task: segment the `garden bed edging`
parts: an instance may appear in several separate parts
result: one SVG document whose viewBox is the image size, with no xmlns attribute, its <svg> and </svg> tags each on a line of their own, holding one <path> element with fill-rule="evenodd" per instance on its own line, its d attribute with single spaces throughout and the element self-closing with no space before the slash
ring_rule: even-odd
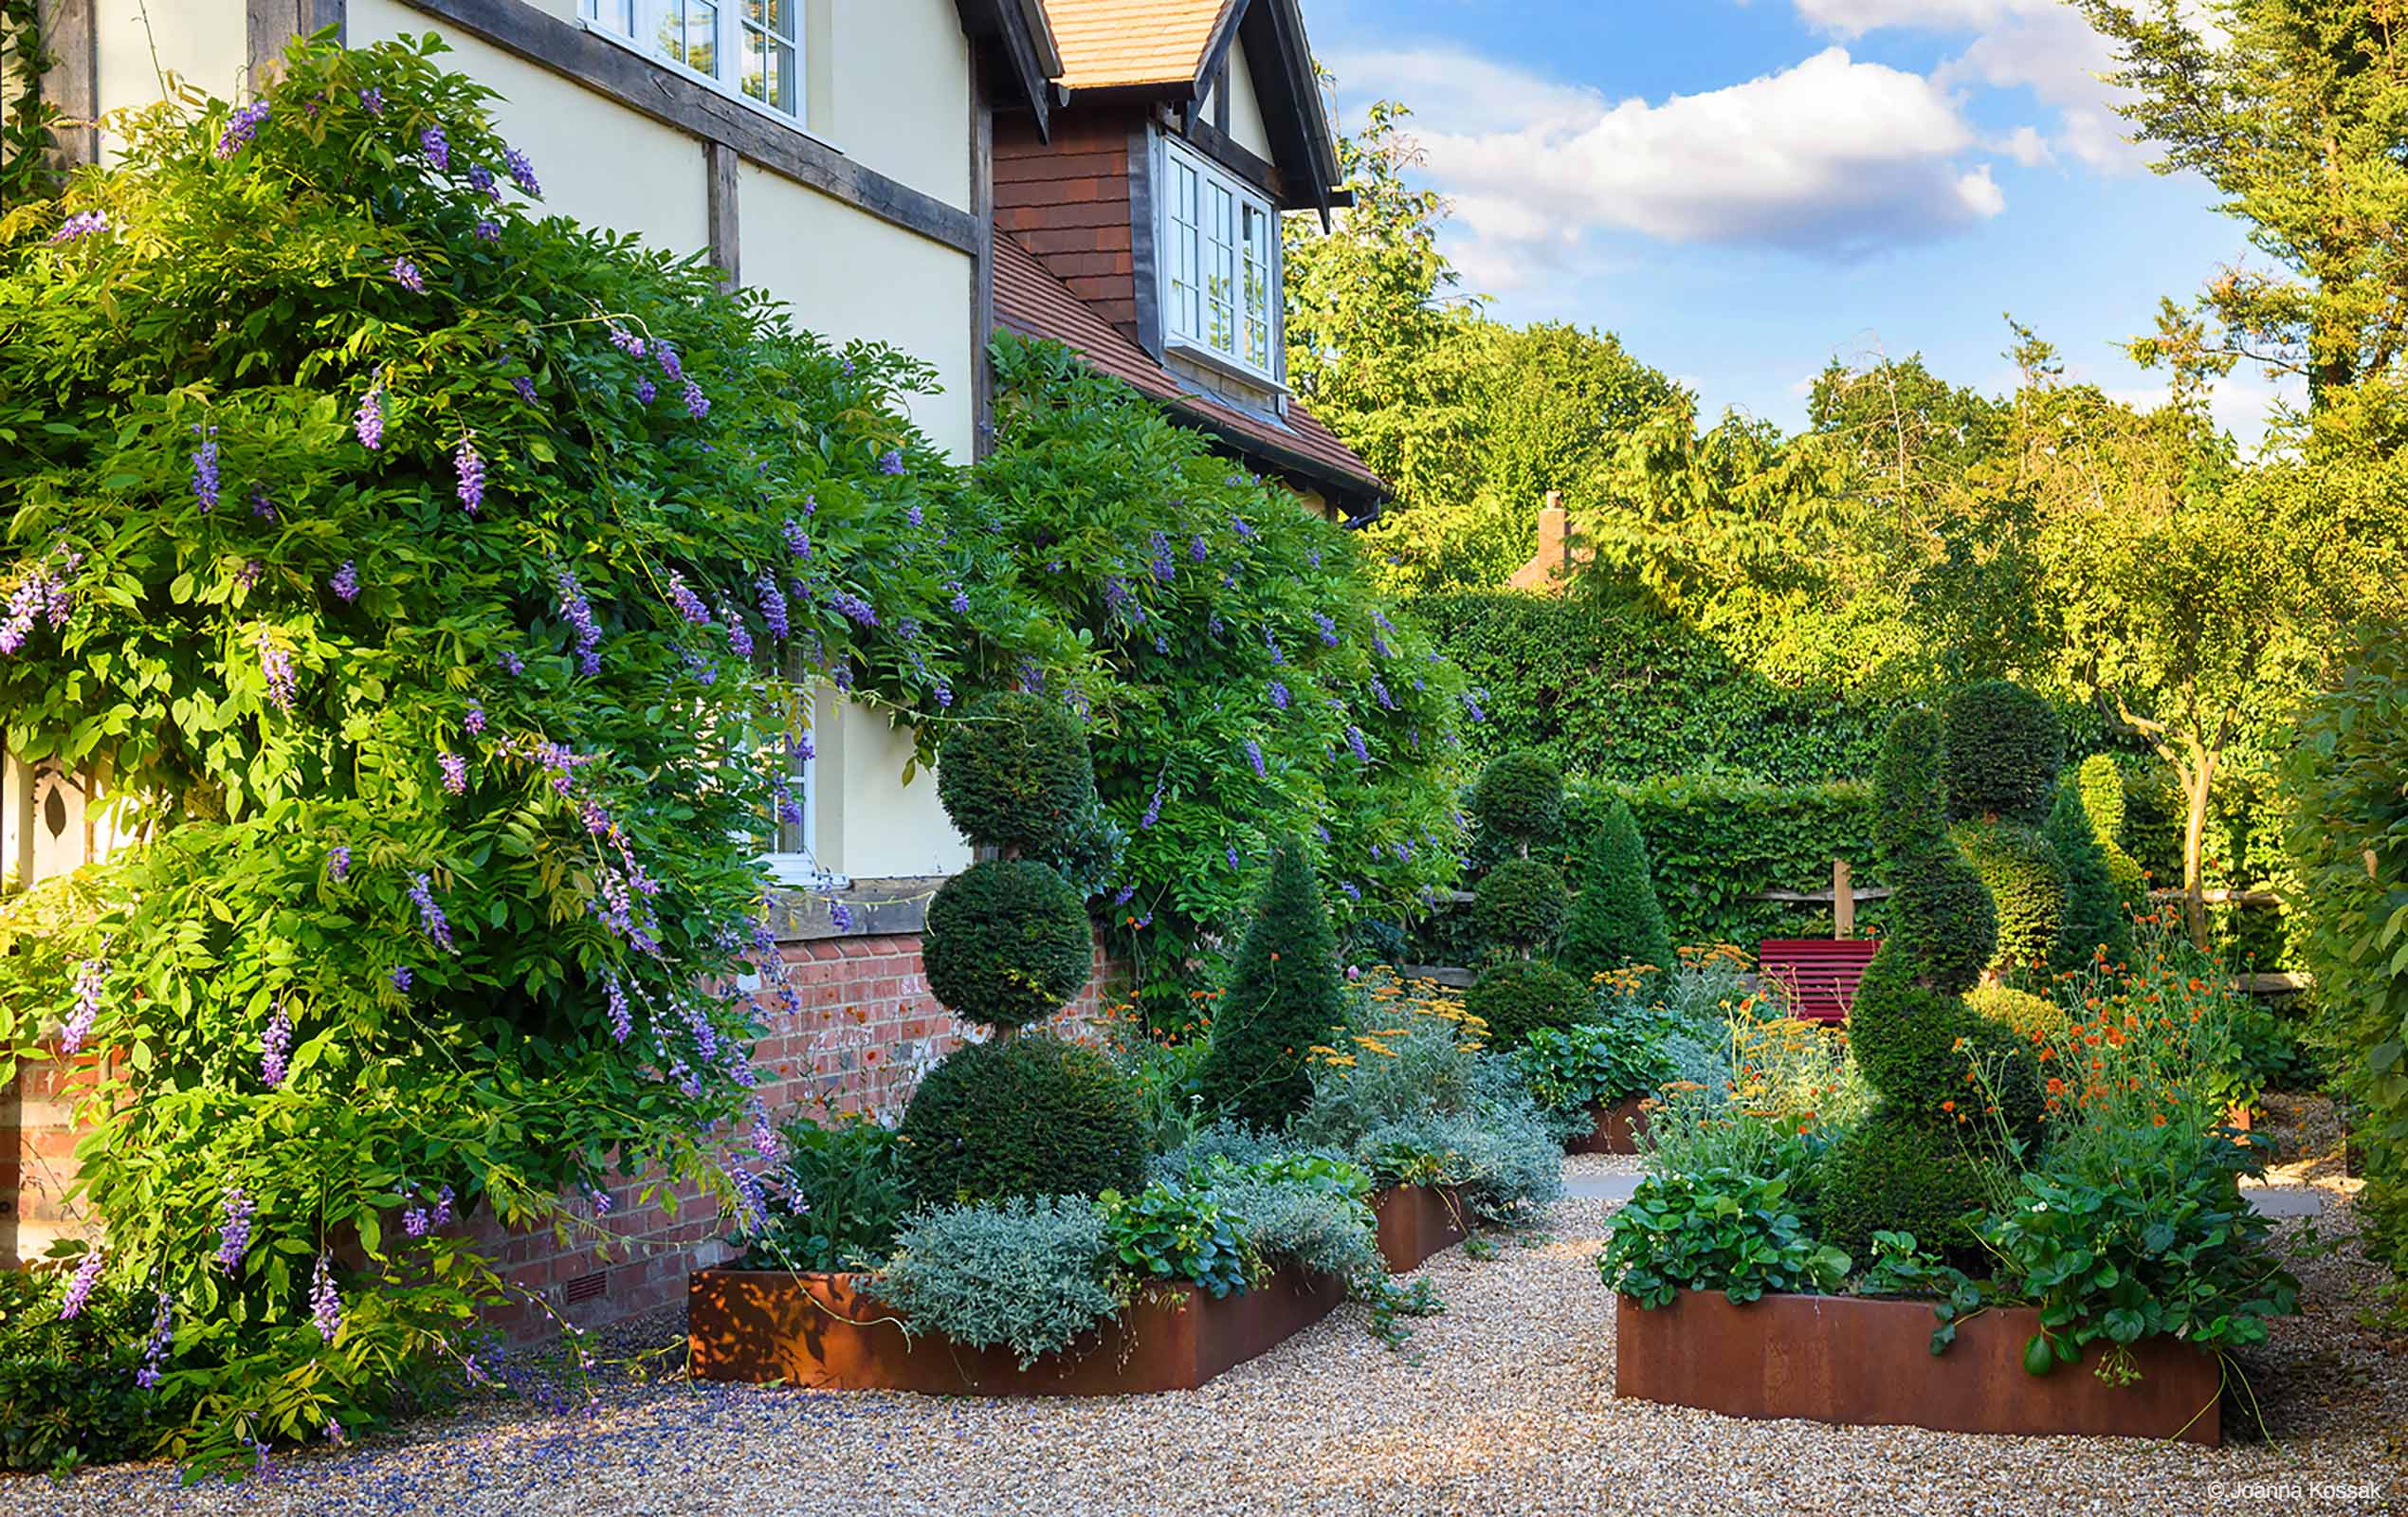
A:
<svg viewBox="0 0 2408 1517">
<path fill-rule="evenodd" d="M 1617 1293 L 1615 1395 L 1753 1418 L 1800 1418 L 1845 1425 L 1903 1425 L 1945 1432 L 2166 1438 L 2220 1446 L 2220 1362 L 2214 1354 L 2164 1336 L 2130 1345 L 2141 1379 L 2129 1385 L 2112 1385 L 2094 1375 L 2101 1348 L 2040 1377 L 2022 1368 L 2023 1346 L 2040 1324 L 2035 1307 L 1998 1307 L 1961 1321 L 1955 1342 L 1940 1356 L 1929 1352 L 1936 1318 L 1929 1301 L 1770 1293 L 1756 1303 L 1733 1306 L 1720 1291 L 1687 1290 L 1668 1307 L 1650 1309 Z"/>
<path fill-rule="evenodd" d="M 1287 1267 L 1243 1292 L 1217 1299 L 1189 1284 L 1149 1286 L 1117 1317 L 1086 1332 L 1065 1350 L 1042 1356 L 1024 1369 L 1009 1347 L 978 1349 L 930 1333 L 905 1334 L 900 1315 L 866 1291 L 867 1275 L 708 1268 L 691 1274 L 688 1289 L 689 1374 L 696 1379 L 827 1389 L 908 1391 L 933 1395 L 1011 1397 L 1129 1395 L 1195 1388 L 1323 1319 L 1345 1298 L 1343 1280 Z"/>
<path fill-rule="evenodd" d="M 1567 1141 L 1565 1150 L 1570 1154 L 1635 1155 L 1639 1150 L 1638 1138 L 1647 1125 L 1643 1108 L 1647 1096 L 1634 1094 L 1610 1104 L 1591 1102 L 1592 1131 Z"/>
<path fill-rule="evenodd" d="M 1463 1240 L 1467 1236 L 1465 1203 L 1460 1189 L 1453 1186 L 1392 1186 L 1375 1193 L 1370 1200 L 1376 1216 L 1377 1246 L 1391 1274 L 1409 1272 L 1436 1253 Z"/>
</svg>

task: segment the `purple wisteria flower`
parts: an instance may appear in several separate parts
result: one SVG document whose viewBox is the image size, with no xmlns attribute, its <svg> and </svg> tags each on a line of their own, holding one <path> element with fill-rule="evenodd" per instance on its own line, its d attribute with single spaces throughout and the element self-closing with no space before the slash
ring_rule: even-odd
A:
<svg viewBox="0 0 2408 1517">
<path fill-rule="evenodd" d="M 812 555 L 812 545 L 808 533 L 800 523 L 791 517 L 783 521 L 781 532 L 784 541 L 793 557 L 799 560 L 808 560 Z"/>
<path fill-rule="evenodd" d="M 389 972 L 389 980 L 396 991 L 406 993 L 410 989 L 414 977 L 412 969 L 407 965 L 397 965 Z"/>
<path fill-rule="evenodd" d="M 440 1187 L 430 1216 L 431 1223 L 438 1228 L 452 1222 L 455 1196 L 452 1187 L 447 1183 Z"/>
<path fill-rule="evenodd" d="M 540 186 L 530 161 L 524 154 L 513 147 L 505 147 L 503 155 L 505 170 L 520 191 L 530 198 L 541 199 Z"/>
<path fill-rule="evenodd" d="M 145 1348 L 143 1361 L 135 1377 L 137 1386 L 147 1391 L 155 1388 L 161 1380 L 161 1366 L 173 1343 L 173 1311 L 172 1300 L 165 1290 L 158 1292 L 154 1323 Z"/>
<path fill-rule="evenodd" d="M 448 952 L 457 952 L 447 918 L 440 905 L 433 898 L 429 875 L 425 872 L 414 872 L 409 889 L 409 898 L 418 910 L 421 930 L 440 947 Z"/>
<path fill-rule="evenodd" d="M 556 571 L 555 581 L 561 610 L 575 632 L 576 656 L 580 672 L 589 675 L 599 674 L 601 664 L 598 649 L 601 634 L 593 611 L 574 573 L 563 566 Z"/>
<path fill-rule="evenodd" d="M 1232 525 L 1238 537 L 1243 540 L 1254 540 L 1258 535 L 1257 529 L 1243 517 L 1231 517 Z"/>
<path fill-rule="evenodd" d="M 512 375 L 509 381 L 514 391 L 522 402 L 532 405 L 538 403 L 538 393 L 531 376 L 526 375 Z"/>
<path fill-rule="evenodd" d="M 1346 730 L 1348 746 L 1359 763 L 1368 763 L 1370 759 L 1365 738 L 1359 726 L 1349 725 Z"/>
<path fill-rule="evenodd" d="M 829 901 L 831 925 L 838 931 L 849 931 L 855 923 L 849 905 L 831 896 Z"/>
<path fill-rule="evenodd" d="M 618 976 L 612 974 L 606 977 L 607 1011 L 611 1033 L 615 1042 L 622 1045 L 628 1043 L 632 1032 L 632 1013 L 625 988 Z"/>
<path fill-rule="evenodd" d="M 246 561 L 237 572 L 236 580 L 240 587 L 246 591 L 256 587 L 264 574 L 265 566 L 261 559 L 253 558 Z"/>
<path fill-rule="evenodd" d="M 256 1204 L 240 1186 L 228 1185 L 223 1195 L 220 1243 L 214 1258 L 221 1270 L 230 1272 L 239 1268 L 251 1234 Z"/>
<path fill-rule="evenodd" d="M 1359 904 L 1362 898 L 1362 893 L 1359 886 L 1352 881 L 1341 881 L 1340 886 L 1341 890 L 1345 893 L 1351 902 Z"/>
<path fill-rule="evenodd" d="M 472 227 L 472 235 L 483 242 L 497 244 L 501 241 L 502 229 L 500 223 L 488 218 L 480 218 Z"/>
<path fill-rule="evenodd" d="M 195 423 L 191 430 L 200 440 L 191 457 L 192 475 L 191 485 L 192 492 L 204 512 L 214 511 L 222 496 L 216 427 Z"/>
<path fill-rule="evenodd" d="M 924 514 L 922 506 L 918 503 L 914 503 L 906 510 L 906 519 L 911 527 L 918 528 L 924 525 Z"/>
<path fill-rule="evenodd" d="M 1291 698 L 1288 689 L 1282 681 L 1275 678 L 1269 681 L 1268 686 L 1268 695 L 1270 704 L 1276 709 L 1285 711 L 1289 708 Z"/>
<path fill-rule="evenodd" d="M 900 449 L 889 448 L 878 458 L 876 466 L 878 472 L 888 475 L 899 475 L 904 472 L 904 463 Z"/>
<path fill-rule="evenodd" d="M 445 172 L 449 169 L 450 150 L 447 138 L 440 124 L 432 124 L 423 129 L 419 138 L 421 151 L 436 171 Z"/>
<path fill-rule="evenodd" d="M 464 438 L 455 452 L 454 461 L 457 477 L 457 495 L 465 513 L 474 518 L 482 504 L 484 495 L 484 464 L 470 439 Z"/>
<path fill-rule="evenodd" d="M 697 382 L 689 376 L 683 381 L 682 392 L 683 399 L 690 419 L 700 420 L 706 417 L 711 408 L 711 403 Z"/>
<path fill-rule="evenodd" d="M 329 878 L 333 883 L 339 884 L 346 882 L 352 862 L 352 850 L 348 845 L 337 844 L 329 850 L 326 859 L 326 868 Z"/>
<path fill-rule="evenodd" d="M 483 164 L 471 164 L 465 172 L 471 191 L 499 201 L 500 195 L 495 187 L 496 181 L 492 170 Z"/>
<path fill-rule="evenodd" d="M 787 600 L 773 575 L 764 570 L 757 577 L 755 583 L 757 608 L 763 620 L 773 636 L 782 639 L 790 635 L 790 623 Z"/>
<path fill-rule="evenodd" d="M 263 627 L 255 632 L 253 640 L 270 703 L 283 712 L 290 713 L 294 708 L 297 693 L 297 676 L 290 653 L 273 635 L 268 629 Z"/>
<path fill-rule="evenodd" d="M 657 388 L 649 377 L 639 378 L 634 388 L 634 393 L 639 404 L 643 406 L 649 406 L 657 396 Z"/>
<path fill-rule="evenodd" d="M 689 623 L 700 625 L 709 624 L 712 618 L 709 609 L 685 582 L 678 571 L 671 569 L 666 572 L 670 600 L 682 616 Z"/>
<path fill-rule="evenodd" d="M 446 751 L 437 756 L 443 777 L 442 782 L 445 792 L 454 795 L 465 795 L 467 787 L 466 759 L 463 755 Z"/>
<path fill-rule="evenodd" d="M 939 678 L 933 685 L 933 695 L 940 709 L 949 709 L 954 703 L 955 693 L 949 683 Z"/>
<path fill-rule="evenodd" d="M 1325 613 L 1314 612 L 1313 618 L 1318 628 L 1323 646 L 1335 648 L 1341 644 L 1334 619 Z"/>
<path fill-rule="evenodd" d="M 95 210 L 69 214 L 47 241 L 54 246 L 79 241 L 85 237 L 104 232 L 109 229 L 109 221 L 105 211 Z"/>
<path fill-rule="evenodd" d="M 719 613 L 726 628 L 726 637 L 731 651 L 739 659 L 750 659 L 754 651 L 754 640 L 739 611 L 723 596 L 719 605 Z"/>
<path fill-rule="evenodd" d="M 260 1072 L 263 1085 L 271 1089 L 281 1087 L 288 1071 L 288 1058 L 294 1033 L 293 1024 L 282 1007 L 280 997 L 269 1021 L 263 1030 L 261 1036 Z"/>
<path fill-rule="evenodd" d="M 360 403 L 355 416 L 355 431 L 362 446 L 372 451 L 380 448 L 385 428 L 385 384 L 383 368 L 379 368 L 372 381 L 372 385 Z"/>
<path fill-rule="evenodd" d="M 1140 830 L 1148 830 L 1158 822 L 1163 796 L 1161 785 L 1158 784 L 1140 819 Z"/>
<path fill-rule="evenodd" d="M 681 356 L 673 345 L 665 339 L 656 339 L 654 343 L 654 357 L 662 373 L 672 381 L 680 380 L 684 375 Z"/>
<path fill-rule="evenodd" d="M 1477 723 L 1485 720 L 1485 714 L 1474 693 L 1467 691 L 1462 698 L 1469 719 Z"/>
<path fill-rule="evenodd" d="M 311 1290 L 312 1316 L 314 1324 L 326 1343 L 333 1343 L 339 1333 L 343 1319 L 342 1303 L 333 1277 L 330 1254 L 322 1250 L 317 1260 Z"/>
<path fill-rule="evenodd" d="M 487 728 L 487 716 L 480 701 L 470 700 L 467 704 L 463 722 L 464 728 L 469 735 L 482 735 Z"/>
<path fill-rule="evenodd" d="M 1232 871 L 1241 869 L 1241 862 L 1237 850 L 1232 844 L 1225 847 L 1225 857 L 1230 868 Z"/>
<path fill-rule="evenodd" d="M 606 335 L 611 345 L 630 356 L 640 357 L 647 352 L 647 346 L 644 339 L 615 320 L 606 320 Z"/>
<path fill-rule="evenodd" d="M 80 961 L 74 986 L 76 1003 L 62 1028 L 60 1044 L 63 1054 L 72 1054 L 79 1051 L 97 1019 L 105 987 L 108 965 L 104 960 L 91 958 Z"/>
<path fill-rule="evenodd" d="M 1370 687 L 1377 704 L 1385 710 L 1396 710 L 1396 704 L 1391 693 L 1382 681 L 1375 678 L 1370 684 Z"/>
<path fill-rule="evenodd" d="M 391 273 L 395 282 L 413 294 L 426 294 L 427 285 L 422 273 L 412 261 L 404 256 L 395 258 L 391 265 Z"/>
<path fill-rule="evenodd" d="M 865 598 L 847 591 L 839 590 L 830 593 L 828 598 L 830 606 L 861 626 L 875 627 L 879 625 L 879 618 L 875 607 Z"/>
<path fill-rule="evenodd" d="M 268 496 L 264 486 L 254 485 L 250 495 L 250 503 L 254 517 L 273 522 L 277 520 L 277 512 L 272 501 Z"/>
<path fill-rule="evenodd" d="M 252 140 L 260 127 L 271 115 L 270 101 L 263 100 L 236 109 L 232 114 L 215 147 L 215 155 L 221 159 L 230 158 Z"/>
<path fill-rule="evenodd" d="M 414 1203 L 418 1197 L 413 1194 L 413 1203 L 403 1210 L 402 1218 L 405 1234 L 413 1239 L 425 1237 L 430 1230 L 429 1215 L 425 1207 Z"/>
<path fill-rule="evenodd" d="M 1189 553 L 1192 559 L 1199 563 L 1205 562 L 1209 556 L 1209 548 L 1205 538 L 1198 534 L 1193 537 L 1189 548 Z"/>
<path fill-rule="evenodd" d="M 347 1442 L 345 1431 L 337 1419 L 330 1416 L 324 1425 L 323 1434 L 328 1443 L 339 1446 L 343 1445 Z"/>
<path fill-rule="evenodd" d="M 96 1245 L 87 1249 L 65 1290 L 58 1315 L 60 1321 L 72 1320 L 82 1311 L 100 1277 L 104 1262 L 104 1251 Z"/>
<path fill-rule="evenodd" d="M 1265 758 L 1259 741 L 1250 737 L 1244 743 L 1244 748 L 1250 765 L 1257 777 L 1267 777 Z"/>
<path fill-rule="evenodd" d="M 384 109 L 384 101 L 380 87 L 371 87 L 357 91 L 359 103 L 369 114 L 381 116 Z"/>
</svg>

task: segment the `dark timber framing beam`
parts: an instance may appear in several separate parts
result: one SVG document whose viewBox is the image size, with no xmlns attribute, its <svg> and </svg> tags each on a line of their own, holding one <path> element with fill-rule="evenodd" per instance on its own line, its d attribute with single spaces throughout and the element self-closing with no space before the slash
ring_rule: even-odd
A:
<svg viewBox="0 0 2408 1517">
<path fill-rule="evenodd" d="M 64 171 L 95 163 L 98 157 L 98 127 L 91 124 L 99 113 L 95 0 L 43 0 L 37 14 L 38 35 L 53 62 L 41 81 L 42 99 L 77 126 L 63 123 L 52 130 L 57 164 Z"/>
<path fill-rule="evenodd" d="M 991 451 L 994 440 L 994 377 L 989 349 L 994 321 L 994 110 L 973 46 L 968 143 L 972 210 L 978 238 L 971 267 L 971 341 L 973 458 L 983 458 Z"/>
<path fill-rule="evenodd" d="M 884 221 L 976 258 L 978 230 L 972 213 L 877 173 L 797 130 L 658 65 L 630 50 L 520 0 L 405 0 L 410 7 L 670 127 L 726 147 L 762 169 L 815 190 Z"/>
<path fill-rule="evenodd" d="M 1141 119 L 1127 137 L 1133 299 L 1138 343 L 1158 363 L 1165 358 L 1165 340 L 1160 318 L 1152 134 Z"/>
<path fill-rule="evenodd" d="M 706 138 L 702 145 L 706 189 L 706 214 L 710 262 L 720 272 L 722 290 L 734 290 L 740 283 L 740 218 L 739 205 L 739 154 L 725 142 Z"/>
<path fill-rule="evenodd" d="M 282 57 L 287 44 L 295 37 L 309 35 L 332 26 L 337 42 L 345 40 L 347 26 L 346 0 L 245 0 L 247 63 L 249 85 L 255 92 L 265 88 L 270 71 Z"/>
</svg>

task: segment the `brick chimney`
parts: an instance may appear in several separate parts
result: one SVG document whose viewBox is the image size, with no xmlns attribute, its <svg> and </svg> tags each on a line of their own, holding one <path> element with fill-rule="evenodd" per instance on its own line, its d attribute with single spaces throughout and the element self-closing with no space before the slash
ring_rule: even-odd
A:
<svg viewBox="0 0 2408 1517">
<path fill-rule="evenodd" d="M 1567 513 L 1562 508 L 1560 491 L 1548 490 L 1538 517 L 1538 550 L 1531 559 L 1510 576 L 1508 585 L 1519 590 L 1545 592 L 1557 589 L 1569 577 L 1571 566 L 1570 537 Z"/>
</svg>

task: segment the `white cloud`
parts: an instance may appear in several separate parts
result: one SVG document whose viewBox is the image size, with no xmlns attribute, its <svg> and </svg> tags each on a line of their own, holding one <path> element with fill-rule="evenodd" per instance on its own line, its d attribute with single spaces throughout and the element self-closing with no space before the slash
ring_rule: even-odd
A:
<svg viewBox="0 0 2408 1517">
<path fill-rule="evenodd" d="M 2004 139 L 1996 145 L 1996 150 L 2025 167 L 2034 167 L 2052 161 L 2054 156 L 2045 137 L 2034 127 L 2028 124 L 2019 126 Z"/>
<path fill-rule="evenodd" d="M 1989 26 L 2011 11 L 2034 11 L 2058 6 L 2061 0 L 1796 0 L 1796 9 L 1809 24 L 1840 36 L 1854 38 L 1876 29 L 1911 27 L 1930 31 L 1968 30 Z"/>
<path fill-rule="evenodd" d="M 1556 257 L 1589 229 L 1631 230 L 1670 242 L 1768 246 L 1844 257 L 1900 241 L 1933 238 L 2000 213 L 2005 199 L 1985 167 L 1961 161 L 1981 145 L 1948 93 L 1922 76 L 1854 59 L 1835 46 L 1787 69 L 1717 90 L 1652 102 L 1569 87 L 1473 57 L 1435 49 L 1340 59 L 1339 72 L 1351 85 L 1413 100 L 1430 177 L 1455 198 L 1458 212 L 1480 245 L 1463 258 L 1468 274 L 1507 262 L 1507 249 Z"/>
</svg>

